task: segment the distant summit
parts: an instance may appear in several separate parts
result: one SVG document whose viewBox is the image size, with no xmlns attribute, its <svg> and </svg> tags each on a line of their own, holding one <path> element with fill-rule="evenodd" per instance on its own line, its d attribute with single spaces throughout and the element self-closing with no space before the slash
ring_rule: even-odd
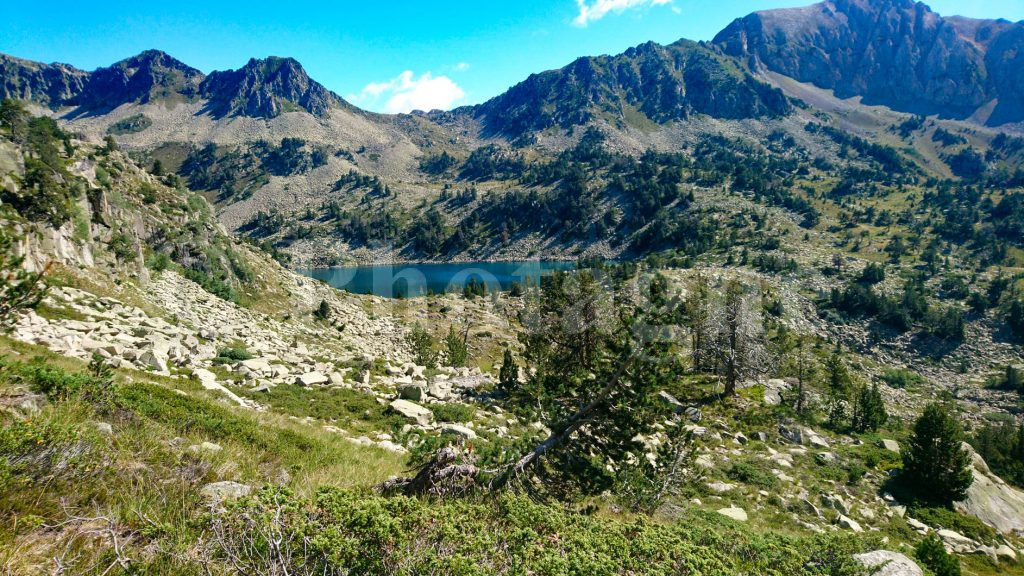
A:
<svg viewBox="0 0 1024 576">
<path fill-rule="evenodd" d="M 316 116 L 325 116 L 331 106 L 342 102 L 341 98 L 310 78 L 300 63 L 292 58 L 269 57 L 265 59 L 252 59 L 241 69 L 210 73 L 200 87 L 203 97 L 210 101 L 209 108 L 216 115 L 240 115 L 271 118 L 285 112 L 300 108 Z"/>
<path fill-rule="evenodd" d="M 136 56 L 125 59 L 109 67 L 98 69 L 90 74 L 84 88 L 71 103 L 80 106 L 88 111 L 108 111 L 126 103 L 146 104 L 155 101 L 179 99 L 191 100 L 199 96 L 199 86 L 204 77 L 203 73 L 158 50 L 147 50 Z"/>
<path fill-rule="evenodd" d="M 482 117 L 489 131 L 515 137 L 529 131 L 538 131 L 554 126 L 566 127 L 583 124 L 600 115 L 622 118 L 638 113 L 658 124 L 702 114 L 723 119 L 738 119 L 786 115 L 791 107 L 782 92 L 755 78 L 748 72 L 704 45 L 685 40 L 666 46 L 649 42 L 628 50 L 621 55 L 580 58 L 563 68 L 532 75 L 503 94 L 480 105 L 459 110 Z"/>
<path fill-rule="evenodd" d="M 832 0 L 807 7 L 757 12 L 734 21 L 713 40 L 727 54 L 803 82 L 833 90 L 841 97 L 862 96 L 866 103 L 884 105 L 900 111 L 974 120 L 991 126 L 1024 121 L 1024 24 L 998 20 L 978 20 L 960 17 L 943 18 L 923 3 L 909 0 Z"/>
<path fill-rule="evenodd" d="M 146 104 L 159 101 L 180 102 L 207 100 L 205 109 L 217 117 L 239 115 L 254 117 L 272 118 L 289 111 L 303 110 L 316 116 L 325 116 L 332 106 L 344 103 L 341 98 L 310 78 L 301 65 L 292 58 L 269 57 L 265 59 L 252 59 L 239 70 L 215 71 L 208 76 L 159 50 L 149 50 L 90 73 L 62 64 L 43 64 L 0 54 L 0 97 L 29 100 L 54 109 L 75 107 L 74 115 L 105 113 L 127 103 Z"/>
</svg>

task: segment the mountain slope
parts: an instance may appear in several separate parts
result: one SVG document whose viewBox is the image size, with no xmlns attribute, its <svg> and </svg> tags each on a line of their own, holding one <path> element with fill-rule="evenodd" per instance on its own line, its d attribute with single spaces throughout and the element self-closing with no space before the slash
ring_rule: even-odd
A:
<svg viewBox="0 0 1024 576">
<path fill-rule="evenodd" d="M 756 79 L 742 67 L 702 45 L 686 40 L 667 46 L 649 42 L 628 50 L 620 55 L 581 58 L 563 68 L 532 75 L 503 94 L 478 106 L 461 109 L 462 113 L 481 118 L 488 132 L 515 137 L 556 126 L 563 128 L 583 124 L 601 115 L 623 118 L 636 111 L 657 124 L 686 119 L 695 114 L 705 114 L 722 120 L 786 115 L 791 107 L 781 92 Z"/>
<path fill-rule="evenodd" d="M 726 53 L 801 81 L 834 90 L 841 97 L 862 96 L 867 104 L 882 104 L 905 112 L 940 115 L 958 119 L 971 118 L 991 126 L 1024 121 L 1024 69 L 1019 58 L 1024 44 L 1024 24 L 956 17 L 946 19 L 930 10 L 925 4 L 908 0 L 832 0 L 807 7 L 757 12 L 735 21 L 713 39 Z"/>
<path fill-rule="evenodd" d="M 10 98 L 28 100 L 53 108 L 62 107 L 81 92 L 88 79 L 88 73 L 65 64 L 45 64 L 22 59 L 0 53 L 0 98 Z"/>
</svg>

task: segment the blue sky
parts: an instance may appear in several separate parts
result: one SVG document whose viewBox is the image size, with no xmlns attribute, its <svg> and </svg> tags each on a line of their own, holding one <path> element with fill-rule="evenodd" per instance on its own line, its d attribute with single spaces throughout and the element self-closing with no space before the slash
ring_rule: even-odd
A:
<svg viewBox="0 0 1024 576">
<path fill-rule="evenodd" d="M 419 108 L 447 108 L 484 101 L 534 72 L 563 66 L 579 56 L 617 53 L 649 39 L 666 44 L 681 38 L 708 40 L 733 19 L 755 10 L 810 4 L 812 0 L 538 0 L 512 2 L 497 0 L 434 2 L 419 1 L 251 2 L 232 4 L 188 0 L 164 2 L 70 2 L 51 0 L 44 5 L 13 1 L 3 8 L 0 20 L 0 52 L 46 62 L 61 61 L 89 70 L 155 47 L 205 71 L 240 67 L 249 57 L 292 56 L 300 60 L 314 79 L 366 109 L 393 112 Z M 1020 0 L 934 0 L 928 3 L 940 14 L 1024 20 L 1024 3 Z"/>
</svg>

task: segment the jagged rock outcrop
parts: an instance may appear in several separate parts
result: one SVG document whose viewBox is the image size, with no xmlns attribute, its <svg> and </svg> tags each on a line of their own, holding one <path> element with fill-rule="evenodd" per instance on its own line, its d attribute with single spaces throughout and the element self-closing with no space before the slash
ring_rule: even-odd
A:
<svg viewBox="0 0 1024 576">
<path fill-rule="evenodd" d="M 934 114 L 961 119 L 972 118 L 993 126 L 1024 120 L 1024 24 L 997 20 L 977 20 L 959 17 L 943 18 L 923 3 L 906 0 L 831 0 L 807 7 L 756 12 L 733 22 L 712 41 L 728 54 L 804 82 L 835 91 L 839 97 L 862 96 L 866 103 L 881 104 L 905 112 Z"/>
<path fill-rule="evenodd" d="M 684 40 L 667 46 L 647 42 L 616 56 L 584 57 L 563 68 L 532 75 L 503 94 L 480 105 L 457 110 L 456 114 L 470 114 L 481 118 L 489 132 L 515 137 L 554 126 L 566 127 L 584 124 L 603 113 L 622 119 L 639 111 L 650 120 L 659 123 L 684 119 L 694 114 L 704 114 L 721 119 L 737 119 L 786 115 L 791 106 L 783 94 L 702 44 Z"/>
<path fill-rule="evenodd" d="M 191 67 L 161 51 L 148 50 L 136 56 L 122 60 L 108 67 L 98 69 L 90 74 L 82 92 L 71 102 L 81 107 L 82 111 L 97 112 L 111 110 L 124 103 L 137 103 L 144 104 L 155 101 L 177 98 L 190 100 L 198 96 L 200 84 L 205 77 L 201 71 Z"/>
<path fill-rule="evenodd" d="M 45 64 L 22 59 L 0 53 L 0 99 L 8 98 L 30 100 L 52 108 L 59 108 L 80 94 L 89 77 L 88 73 L 66 64 Z"/>
<path fill-rule="evenodd" d="M 287 111 L 300 108 L 316 116 L 325 116 L 332 106 L 341 102 L 340 98 L 309 77 L 301 65 L 292 58 L 269 57 L 263 60 L 252 59 L 241 69 L 210 73 L 200 87 L 203 97 L 209 99 L 208 109 L 217 116 L 236 115 L 271 118 Z"/>
</svg>

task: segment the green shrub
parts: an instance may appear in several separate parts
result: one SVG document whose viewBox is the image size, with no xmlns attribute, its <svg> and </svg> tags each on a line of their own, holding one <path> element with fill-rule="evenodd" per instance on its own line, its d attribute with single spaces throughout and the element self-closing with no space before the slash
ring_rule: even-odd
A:
<svg viewBox="0 0 1024 576">
<path fill-rule="evenodd" d="M 268 488 L 231 504 L 227 513 L 214 518 L 225 554 L 243 563 L 234 567 L 241 573 L 259 573 L 258 557 L 237 553 L 243 550 L 265 550 L 269 545 L 264 535 L 273 534 L 278 541 L 279 565 L 290 573 L 308 573 L 397 574 L 444 574 L 460 576 L 499 574 L 541 574 L 555 576 L 697 574 L 756 574 L 764 576 L 854 576 L 863 572 L 850 555 L 861 547 L 857 538 L 822 535 L 804 538 L 754 532 L 705 512 L 684 511 L 678 521 L 665 525 L 642 519 L 627 522 L 569 512 L 560 507 L 543 505 L 523 496 L 504 495 L 494 500 L 423 500 L 406 497 L 386 497 L 325 488 L 312 500 L 303 500 L 280 488 Z"/>
<path fill-rule="evenodd" d="M 472 421 L 475 414 L 475 409 L 471 406 L 459 403 L 441 403 L 429 405 L 437 421 L 446 422 L 459 423 Z"/>
<path fill-rule="evenodd" d="M 734 463 L 726 472 L 728 477 L 734 480 L 747 484 L 756 486 L 767 489 L 775 487 L 778 483 L 778 479 L 772 474 L 764 462 L 756 460 L 750 459 Z"/>
<path fill-rule="evenodd" d="M 117 389 L 108 370 L 97 370 L 95 374 L 80 372 L 70 372 L 48 363 L 40 356 L 28 363 L 8 362 L 4 361 L 0 362 L 0 370 L 7 379 L 25 384 L 34 391 L 44 395 L 50 400 L 56 402 L 78 400 L 88 403 L 104 414 L 114 408 Z"/>
<path fill-rule="evenodd" d="M 248 360 L 254 357 L 242 344 L 235 346 L 228 346 L 218 349 L 217 355 L 212 362 L 219 364 L 226 364 Z"/>
<path fill-rule="evenodd" d="M 936 536 L 931 535 L 919 543 L 915 550 L 915 555 L 919 561 L 923 564 L 936 576 L 961 576 L 961 569 L 958 559 L 954 556 L 947 553 L 943 544 Z"/>
<path fill-rule="evenodd" d="M 909 386 L 919 386 L 925 383 L 925 379 L 915 372 L 906 369 L 890 368 L 886 368 L 881 375 L 881 379 L 891 387 L 903 389 Z"/>
<path fill-rule="evenodd" d="M 991 541 L 997 536 L 993 529 L 976 518 L 944 507 L 912 507 L 909 512 L 912 517 L 933 527 L 952 530 L 960 533 L 976 541 L 985 542 Z"/>
</svg>

